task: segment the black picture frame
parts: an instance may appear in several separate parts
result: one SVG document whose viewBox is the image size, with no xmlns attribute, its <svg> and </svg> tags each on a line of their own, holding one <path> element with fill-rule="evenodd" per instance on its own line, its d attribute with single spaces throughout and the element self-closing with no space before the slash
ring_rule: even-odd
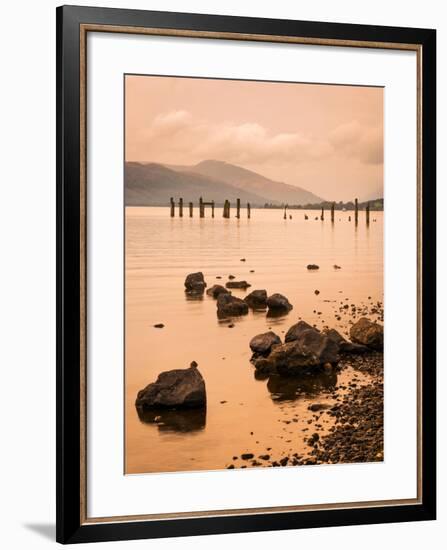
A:
<svg viewBox="0 0 447 550">
<path fill-rule="evenodd" d="M 178 13 L 69 6 L 57 7 L 57 333 L 57 542 L 72 543 L 257 531 L 428 520 L 435 519 L 436 509 L 436 278 L 436 30 L 405 28 Z M 86 116 L 82 106 L 81 87 L 82 44 L 80 31 L 81 25 L 99 25 L 255 35 L 325 40 L 351 41 L 368 42 L 380 45 L 393 44 L 417 45 L 420 50 L 421 80 L 420 126 L 421 224 L 420 246 L 421 338 L 421 451 L 420 502 L 413 504 L 357 507 L 338 509 L 199 517 L 130 521 L 84 522 L 80 512 L 84 498 L 83 485 L 81 426 L 85 419 L 85 404 L 81 398 L 83 354 L 83 322 L 86 294 L 82 286 L 86 267 L 79 252 L 84 245 L 85 227 L 83 220 L 85 201 L 80 184 L 83 170 L 81 119 Z"/>
</svg>

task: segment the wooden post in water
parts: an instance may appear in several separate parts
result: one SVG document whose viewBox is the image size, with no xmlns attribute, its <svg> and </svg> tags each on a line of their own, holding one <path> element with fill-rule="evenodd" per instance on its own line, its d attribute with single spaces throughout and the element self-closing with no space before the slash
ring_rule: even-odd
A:
<svg viewBox="0 0 447 550">
<path fill-rule="evenodd" d="M 355 224 L 358 224 L 358 200 L 359 199 L 355 198 Z"/>
<path fill-rule="evenodd" d="M 287 207 L 288 207 L 287 203 L 284 207 L 284 212 L 283 219 L 286 220 L 287 218 Z"/>
<path fill-rule="evenodd" d="M 321 218 L 320 216 L 321 221 L 324 221 L 324 207 L 322 207 L 321 212 Z"/>
<path fill-rule="evenodd" d="M 212 218 L 214 218 L 214 214 L 215 204 L 214 199 L 211 203 L 212 214 Z"/>
<path fill-rule="evenodd" d="M 249 201 L 247 204 L 247 218 L 250 219 L 251 215 L 251 209 Z"/>
<path fill-rule="evenodd" d="M 183 198 L 180 198 L 179 201 L 179 217 L 183 217 Z"/>
<path fill-rule="evenodd" d="M 236 211 L 236 218 L 240 219 L 240 198 L 237 198 Z"/>
<path fill-rule="evenodd" d="M 366 224 L 369 225 L 370 223 L 370 204 L 368 201 L 366 208 Z"/>
<path fill-rule="evenodd" d="M 331 222 L 334 223 L 335 209 L 335 203 L 333 202 L 331 206 Z"/>
<path fill-rule="evenodd" d="M 193 203 L 191 202 L 189 202 L 189 215 L 192 219 L 193 215 Z"/>
<path fill-rule="evenodd" d="M 201 196 L 199 199 L 199 214 L 200 218 L 203 218 L 204 216 L 204 211 L 203 200 Z"/>
<path fill-rule="evenodd" d="M 173 198 L 171 196 L 170 201 L 170 216 L 173 217 L 175 216 L 175 203 Z"/>
<path fill-rule="evenodd" d="M 229 218 L 230 216 L 230 202 L 227 200 L 226 199 L 224 203 L 223 216 L 225 218 Z"/>
</svg>

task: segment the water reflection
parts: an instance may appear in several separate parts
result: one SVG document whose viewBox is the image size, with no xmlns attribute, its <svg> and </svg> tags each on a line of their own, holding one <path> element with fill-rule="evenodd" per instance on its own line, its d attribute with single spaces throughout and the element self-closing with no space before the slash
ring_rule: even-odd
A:
<svg viewBox="0 0 447 550">
<path fill-rule="evenodd" d="M 149 424 L 155 424 L 160 432 L 176 432 L 185 433 L 203 430 L 206 424 L 206 409 L 174 410 L 145 410 L 137 408 L 138 417 L 142 423 Z"/>
<path fill-rule="evenodd" d="M 330 390 L 334 389 L 337 383 L 337 375 L 334 371 L 330 373 L 321 373 L 296 377 L 284 377 L 277 375 L 271 375 L 268 380 L 267 384 L 267 388 L 271 395 L 272 400 L 277 401 L 294 400 L 303 395 L 308 396 L 317 394 L 325 390 Z"/>
<path fill-rule="evenodd" d="M 203 293 L 199 293 L 189 292 L 185 291 L 184 296 L 185 294 L 185 299 L 188 301 L 203 301 L 204 297 L 204 295 Z"/>
<path fill-rule="evenodd" d="M 269 309 L 266 316 L 269 318 L 277 318 L 284 317 L 288 315 L 289 311 L 288 309 L 283 309 L 280 308 L 276 309 Z"/>
</svg>

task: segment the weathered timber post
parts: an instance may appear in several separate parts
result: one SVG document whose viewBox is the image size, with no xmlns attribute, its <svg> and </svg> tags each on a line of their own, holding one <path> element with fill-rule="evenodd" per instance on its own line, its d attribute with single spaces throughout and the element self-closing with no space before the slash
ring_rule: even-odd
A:
<svg viewBox="0 0 447 550">
<path fill-rule="evenodd" d="M 201 196 L 199 199 L 199 214 L 200 218 L 203 218 L 204 216 L 204 211 L 203 200 Z"/>
<path fill-rule="evenodd" d="M 170 201 L 170 216 L 173 217 L 175 216 L 175 203 L 173 198 L 171 196 Z"/>
<path fill-rule="evenodd" d="M 179 217 L 183 217 L 183 198 L 180 198 L 179 201 Z"/>
<path fill-rule="evenodd" d="M 237 198 L 236 211 L 236 218 L 240 219 L 240 198 Z"/>
<path fill-rule="evenodd" d="M 335 209 L 335 203 L 333 202 L 331 206 L 331 222 L 334 223 Z"/>
<path fill-rule="evenodd" d="M 287 209 L 288 205 L 286 204 L 284 207 L 284 213 L 283 218 L 284 220 L 287 219 Z"/>
<path fill-rule="evenodd" d="M 249 201 L 247 204 L 247 218 L 250 219 L 251 215 L 251 207 Z"/>
<path fill-rule="evenodd" d="M 322 207 L 321 212 L 321 218 L 320 216 L 321 221 L 324 221 L 324 207 Z"/>
<path fill-rule="evenodd" d="M 228 200 L 225 200 L 224 204 L 223 215 L 224 218 L 229 218 L 230 216 L 230 204 Z"/>
<path fill-rule="evenodd" d="M 355 198 L 355 224 L 358 224 L 358 200 L 359 199 Z"/>
<path fill-rule="evenodd" d="M 191 202 L 189 202 L 189 215 L 192 219 L 193 215 L 193 203 Z"/>
<path fill-rule="evenodd" d="M 212 218 L 214 218 L 214 214 L 215 204 L 214 199 L 211 203 L 212 214 Z"/>
<path fill-rule="evenodd" d="M 370 204 L 368 201 L 366 208 L 366 224 L 369 225 L 370 223 Z"/>
</svg>

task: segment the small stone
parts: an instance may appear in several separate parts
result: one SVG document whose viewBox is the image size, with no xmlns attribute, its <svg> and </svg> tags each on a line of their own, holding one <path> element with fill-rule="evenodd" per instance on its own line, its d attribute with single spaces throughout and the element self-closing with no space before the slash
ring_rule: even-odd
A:
<svg viewBox="0 0 447 550">
<path fill-rule="evenodd" d="M 245 453 L 241 454 L 241 459 L 246 460 L 252 459 L 254 458 L 254 454 L 252 453 Z"/>
<path fill-rule="evenodd" d="M 160 328 L 158 329 L 164 328 L 165 325 L 162 323 L 158 323 L 152 326 L 155 328 Z"/>
<path fill-rule="evenodd" d="M 308 270 L 318 270 L 319 268 L 320 267 L 316 264 L 308 264 L 307 267 Z"/>
</svg>

